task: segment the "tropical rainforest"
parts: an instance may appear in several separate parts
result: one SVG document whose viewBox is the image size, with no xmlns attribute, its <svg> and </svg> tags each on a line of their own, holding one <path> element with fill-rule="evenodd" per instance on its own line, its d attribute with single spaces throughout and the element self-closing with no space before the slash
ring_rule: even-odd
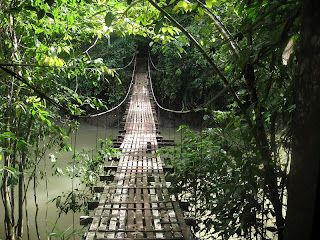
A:
<svg viewBox="0 0 320 240">
<path fill-rule="evenodd" d="M 178 130 L 183 132 L 183 137 L 177 148 L 170 148 L 160 151 L 176 171 L 172 183 L 191 204 L 192 216 L 197 220 L 192 230 L 196 239 L 311 239 L 319 223 L 319 200 L 320 86 L 320 27 L 320 2 L 315 0 L 71 0 L 0 0 L 0 162 L 1 214 L 4 218 L 4 232 L 1 236 L 7 239 L 29 239 L 28 228 L 25 232 L 23 226 L 38 220 L 27 215 L 28 204 L 37 204 L 36 195 L 37 185 L 46 178 L 46 172 L 38 166 L 47 158 L 50 148 L 73 152 L 73 169 L 60 170 L 55 173 L 79 178 L 86 187 L 94 183 L 104 156 L 117 153 L 108 140 L 102 140 L 96 154 L 86 154 L 91 158 L 83 158 L 83 154 L 76 152 L 72 144 L 67 143 L 71 133 L 77 131 L 80 119 L 116 106 L 124 97 L 131 79 L 131 68 L 122 69 L 136 54 L 152 59 L 151 74 L 158 102 L 166 108 L 182 111 L 182 115 L 176 114 L 176 118 L 188 118 L 189 110 L 202 121 L 196 126 L 181 125 Z M 85 203 L 93 196 L 84 191 L 71 191 L 50 200 L 47 204 L 53 204 L 60 213 L 85 211 Z M 82 232 L 75 229 L 68 235 L 53 223 L 54 231 L 47 235 L 53 239 L 68 239 Z M 27 194 L 34 191 L 35 201 L 27 201 Z M 37 236 L 40 240 L 41 229 L 36 228 Z"/>
</svg>

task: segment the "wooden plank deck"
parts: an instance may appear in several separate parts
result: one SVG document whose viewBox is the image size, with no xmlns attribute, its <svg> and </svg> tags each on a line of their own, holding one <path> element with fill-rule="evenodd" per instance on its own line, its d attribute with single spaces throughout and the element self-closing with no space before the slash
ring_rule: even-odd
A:
<svg viewBox="0 0 320 240">
<path fill-rule="evenodd" d="M 135 75 L 135 83 L 132 90 L 124 127 L 125 134 L 122 142 L 120 148 L 122 152 L 115 174 L 113 182 L 104 188 L 98 205 L 94 212 L 93 219 L 86 236 L 86 240 L 101 239 L 155 239 L 191 239 L 189 232 L 179 205 L 174 196 L 169 194 L 169 188 L 165 178 L 163 162 L 159 156 L 155 156 L 158 146 L 155 110 L 152 106 L 148 87 L 147 74 L 144 59 L 137 63 L 138 71 Z"/>
</svg>

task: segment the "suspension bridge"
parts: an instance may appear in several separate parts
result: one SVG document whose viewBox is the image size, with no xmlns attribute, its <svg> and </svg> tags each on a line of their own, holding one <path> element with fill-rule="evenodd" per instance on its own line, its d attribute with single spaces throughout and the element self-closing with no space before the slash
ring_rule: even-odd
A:
<svg viewBox="0 0 320 240">
<path fill-rule="evenodd" d="M 171 185 L 165 180 L 165 174 L 170 168 L 165 166 L 160 156 L 156 155 L 161 137 L 158 136 L 157 121 L 154 103 L 154 98 L 152 86 L 147 69 L 147 59 L 141 59 L 135 60 L 134 72 L 127 96 L 125 99 L 129 96 L 127 107 L 124 118 L 123 140 L 118 148 L 121 150 L 121 157 L 115 161 L 111 161 L 111 165 L 103 167 L 107 173 L 105 176 L 100 176 L 100 180 L 111 182 L 103 187 L 95 187 L 93 191 L 100 192 L 100 200 L 88 207 L 94 209 L 93 216 L 89 217 L 82 217 L 81 221 L 89 224 L 85 238 L 86 240 L 101 239 L 152 239 L 156 240 L 165 239 L 192 239 L 191 234 L 176 196 L 170 192 Z M 149 63 L 148 70 L 150 70 Z"/>
</svg>

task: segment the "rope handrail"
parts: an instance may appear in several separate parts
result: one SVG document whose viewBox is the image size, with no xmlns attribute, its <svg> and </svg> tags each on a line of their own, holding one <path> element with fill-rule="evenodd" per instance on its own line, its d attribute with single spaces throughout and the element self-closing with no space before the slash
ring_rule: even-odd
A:
<svg viewBox="0 0 320 240">
<path fill-rule="evenodd" d="M 163 72 L 167 71 L 168 70 L 162 69 L 158 69 L 153 62 L 151 56 L 150 51 L 149 54 L 149 60 L 151 63 L 151 64 L 155 70 Z"/>
<path fill-rule="evenodd" d="M 177 66 L 172 67 L 167 69 L 160 69 L 157 67 L 155 65 L 152 59 L 150 52 L 149 53 L 149 59 L 153 68 L 156 70 L 165 73 L 163 72 L 168 72 L 173 71 L 173 70 L 178 68 L 182 66 L 188 62 L 192 60 L 190 59 L 186 60 L 184 63 Z"/>
<path fill-rule="evenodd" d="M 105 114 L 113 111 L 121 106 L 126 100 L 128 96 L 131 91 L 132 86 L 134 81 L 136 65 L 136 59 L 135 57 L 134 66 L 134 67 L 131 81 L 127 92 L 126 95 L 122 101 L 116 106 L 111 109 L 105 111 L 100 113 L 95 114 L 91 114 L 84 116 L 78 116 L 81 118 L 91 118 L 101 116 Z"/>
<path fill-rule="evenodd" d="M 243 72 L 242 72 L 234 79 L 227 85 L 221 90 L 211 99 L 204 104 L 200 105 L 198 108 L 194 108 L 190 110 L 183 111 L 175 110 L 168 109 L 161 106 L 158 102 L 155 96 L 152 83 L 151 76 L 150 65 L 148 60 L 148 73 L 150 84 L 152 95 L 155 102 L 158 107 L 163 110 L 170 112 L 182 114 L 193 112 L 195 112 L 205 110 L 205 106 L 206 107 L 211 104 L 228 90 L 229 86 L 230 87 L 238 80 L 243 76 Z"/>
<path fill-rule="evenodd" d="M 133 84 L 135 73 L 136 65 L 136 61 L 134 63 L 134 67 L 131 81 L 129 87 L 129 88 L 125 97 L 118 105 L 111 109 L 107 110 L 107 111 L 96 114 L 91 114 L 83 116 L 70 114 L 70 113 L 67 108 L 61 105 L 54 100 L 52 99 L 30 84 L 28 81 L 18 74 L 6 68 L 0 64 L 0 69 L 1 69 L 17 79 L 24 83 L 33 90 L 41 97 L 45 99 L 58 108 L 62 110 L 73 118 L 86 118 L 91 117 L 89 118 L 100 116 L 105 114 L 111 112 L 121 106 L 126 100 L 131 90 Z M 134 56 L 131 61 L 126 67 L 130 66 L 132 64 L 133 60 L 137 60 L 135 59 L 136 54 L 134 54 Z"/>
<path fill-rule="evenodd" d="M 28 64 L 10 63 L 0 63 L 0 66 L 7 67 L 25 67 L 44 68 L 48 68 L 67 69 L 78 69 L 91 70 L 95 70 L 100 68 L 98 67 L 85 67 L 67 66 L 52 66 L 44 65 Z M 108 68 L 108 70 L 121 70 L 126 68 L 130 66 L 134 60 L 136 55 L 136 51 L 133 55 L 133 56 L 129 63 L 123 67 L 119 68 Z M 99 66 L 102 67 L 107 67 L 105 66 Z"/>
<path fill-rule="evenodd" d="M 136 56 L 136 51 L 133 55 L 133 56 L 131 60 L 126 66 L 119 68 L 113 68 L 109 70 L 121 70 L 126 68 L 130 66 L 133 62 Z"/>
<path fill-rule="evenodd" d="M 151 78 L 150 65 L 150 61 L 148 61 L 148 73 L 150 85 L 152 95 L 155 102 L 157 106 L 161 109 L 165 111 L 176 113 L 182 114 L 189 113 L 195 110 L 195 109 L 183 111 L 173 110 L 162 107 L 158 102 L 155 96 L 154 92 Z"/>
</svg>

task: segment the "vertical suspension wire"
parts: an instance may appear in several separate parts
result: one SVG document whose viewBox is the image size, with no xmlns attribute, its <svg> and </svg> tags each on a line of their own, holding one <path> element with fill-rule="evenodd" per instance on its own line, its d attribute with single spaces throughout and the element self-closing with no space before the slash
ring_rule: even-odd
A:
<svg viewBox="0 0 320 240">
<path fill-rule="evenodd" d="M 40 132 L 39 132 L 37 140 L 36 155 L 35 157 L 36 161 L 35 169 L 33 178 L 34 194 L 34 201 L 36 209 L 35 216 L 34 215 L 35 222 L 35 226 L 37 238 L 40 240 L 41 239 L 39 230 L 38 221 L 38 216 L 39 208 L 37 196 L 37 180 L 36 180 L 38 168 L 39 159 L 39 146 L 40 142 L 41 134 L 43 127 L 41 123 L 40 128 Z"/>
<path fill-rule="evenodd" d="M 183 140 L 182 136 L 183 128 L 181 128 L 180 131 L 180 162 L 182 162 L 182 161 L 183 157 L 182 159 L 183 144 Z M 180 127 L 182 124 L 182 116 L 180 113 Z M 184 195 L 183 197 L 185 197 Z"/>
<path fill-rule="evenodd" d="M 169 139 L 171 139 L 171 133 L 170 135 L 171 131 L 171 128 L 173 128 L 174 129 L 173 132 L 175 133 L 175 125 L 173 121 L 173 127 L 170 123 L 171 127 L 169 128 Z M 171 117 L 172 113 L 170 112 L 169 111 L 168 117 L 169 121 L 171 121 Z M 171 101 L 169 97 L 169 109 L 171 105 Z M 174 137 L 173 138 L 174 140 Z"/>
<path fill-rule="evenodd" d="M 30 237 L 30 229 L 29 225 L 30 227 L 29 221 L 28 206 L 27 198 L 26 197 L 24 201 L 25 207 L 26 224 L 27 238 L 28 240 L 32 239 Z M 23 194 L 26 194 L 26 187 L 27 189 L 26 184 L 24 180 L 24 191 L 25 193 Z"/>
<path fill-rule="evenodd" d="M 121 127 L 120 126 L 120 117 L 119 113 L 120 115 L 119 109 L 118 107 L 117 112 L 117 122 L 118 120 L 117 127 L 117 131 L 119 131 Z"/>
<path fill-rule="evenodd" d="M 44 166 L 45 180 L 45 184 L 46 194 L 47 202 L 49 202 L 48 184 L 47 169 L 47 160 L 48 160 L 46 156 L 46 153 L 44 156 Z M 46 228 L 46 232 L 48 232 L 48 204 L 46 204 L 45 218 Z M 49 237 L 46 238 L 49 239 Z"/>
<path fill-rule="evenodd" d="M 265 221 L 264 214 L 266 197 L 265 195 L 265 191 L 264 189 L 266 185 L 265 180 L 266 176 L 264 176 L 263 185 L 263 195 L 262 206 L 261 210 L 262 226 L 261 233 L 262 231 L 262 238 L 263 240 L 265 235 L 266 237 L 266 229 L 265 225 L 267 224 L 267 216 Z"/>
<path fill-rule="evenodd" d="M 200 129 L 200 162 L 202 166 L 203 163 L 203 124 L 205 123 L 202 123 L 203 118 L 204 114 L 202 110 L 201 114 L 202 112 L 201 116 Z M 199 179 L 199 184 L 201 187 L 201 176 Z M 199 238 L 200 236 L 200 230 L 199 232 Z M 198 188 L 198 184 L 197 182 L 197 186 Z M 197 221 L 197 216 L 196 219 Z M 197 225 L 197 222 L 196 223 Z"/>
<path fill-rule="evenodd" d="M 99 122 L 98 121 L 99 117 L 97 117 L 96 120 L 96 130 L 95 145 L 95 149 L 96 150 L 92 151 L 92 159 L 93 161 L 95 156 L 98 157 L 98 135 L 99 129 L 98 131 L 99 126 Z M 96 185 L 98 180 L 96 177 L 95 179 L 95 183 Z"/>
<path fill-rule="evenodd" d="M 105 116 L 105 129 L 104 140 L 107 139 L 108 133 L 107 134 L 108 128 L 108 124 L 107 113 Z M 113 129 L 111 133 L 112 133 L 112 139 L 114 137 L 113 134 Z"/>
<path fill-rule="evenodd" d="M 96 120 L 96 136 L 95 141 L 96 139 L 95 144 L 95 154 L 97 154 L 98 144 L 98 140 L 99 126 L 99 120 L 98 122 L 99 117 L 97 117 Z"/>
<path fill-rule="evenodd" d="M 72 176 L 72 202 L 74 198 L 74 185 L 75 171 L 75 167 L 76 151 L 77 141 L 78 125 L 77 127 L 78 123 L 76 120 L 76 127 L 74 135 L 73 153 Z M 72 227 L 74 233 L 75 230 L 75 213 L 73 209 L 72 214 Z M 73 240 L 75 240 L 75 235 L 73 234 Z"/>
</svg>

